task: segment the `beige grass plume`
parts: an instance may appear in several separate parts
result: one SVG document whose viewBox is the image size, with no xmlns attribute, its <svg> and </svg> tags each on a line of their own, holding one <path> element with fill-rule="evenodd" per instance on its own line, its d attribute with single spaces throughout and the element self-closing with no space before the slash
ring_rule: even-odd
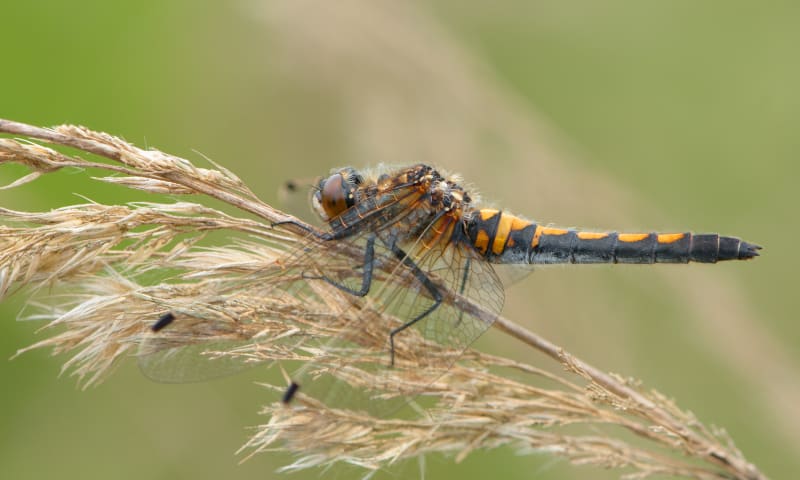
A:
<svg viewBox="0 0 800 480">
<path fill-rule="evenodd" d="M 0 131 L 28 138 L 0 140 L 0 163 L 18 163 L 33 171 L 5 188 L 13 188 L 65 167 L 95 168 L 115 174 L 98 180 L 155 194 L 200 195 L 226 203 L 250 215 L 246 219 L 192 202 L 70 205 L 48 212 L 20 212 L 0 208 L 0 296 L 5 297 L 21 290 L 34 312 L 27 317 L 45 321 L 51 336 L 19 352 L 45 347 L 70 356 L 63 366 L 85 386 L 99 383 L 123 357 L 144 355 L 167 369 L 182 358 L 159 354 L 177 347 L 209 355 L 208 368 L 233 362 L 314 362 L 316 375 L 335 376 L 341 385 L 385 399 L 415 393 L 417 409 L 396 417 L 377 417 L 353 406 L 325 403 L 325 399 L 300 394 L 297 404 L 268 403 L 261 410 L 270 419 L 241 448 L 248 456 L 272 450 L 291 451 L 297 458 L 286 471 L 343 463 L 361 466 L 368 473 L 401 461 L 436 452 L 462 459 L 474 450 L 510 445 L 522 453 L 545 453 L 599 468 L 618 468 L 625 478 L 671 475 L 701 479 L 764 479 L 764 475 L 745 459 L 722 430 L 709 428 L 661 394 L 641 388 L 637 382 L 605 373 L 540 337 L 500 317 L 494 325 L 564 367 L 559 376 L 528 364 L 469 350 L 448 371 L 426 372 L 424 365 L 416 369 L 376 369 L 375 352 L 385 348 L 381 325 L 393 320 L 371 308 L 369 301 L 356 299 L 303 273 L 316 267 L 294 252 L 296 243 L 309 240 L 301 227 L 271 225 L 293 219 L 260 201 L 238 177 L 222 167 L 204 170 L 185 160 L 154 150 L 141 150 L 113 136 L 73 126 L 44 129 L 0 119 Z M 445 301 L 480 318 L 491 314 L 454 292 L 447 292 Z M 106 159 L 98 162 L 63 154 L 30 140 L 70 147 Z M 420 337 L 410 339 L 416 350 L 430 356 L 455 354 Z M 327 339 L 345 337 L 355 324 L 360 329 L 358 339 L 339 348 L 320 349 Z M 156 318 L 169 312 L 175 315 L 175 326 L 155 335 L 150 328 Z M 205 247 L 198 241 L 217 232 L 240 239 Z M 344 258 L 359 255 L 344 246 L 319 245 Z M 397 265 L 379 265 L 377 275 L 390 275 Z M 286 385 L 265 385 L 271 391 L 281 391 Z M 391 281 L 409 281 L 401 275 Z"/>
</svg>

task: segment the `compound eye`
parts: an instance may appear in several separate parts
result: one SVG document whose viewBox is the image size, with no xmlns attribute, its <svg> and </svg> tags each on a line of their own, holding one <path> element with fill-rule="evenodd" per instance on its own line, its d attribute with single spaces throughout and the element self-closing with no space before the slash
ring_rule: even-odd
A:
<svg viewBox="0 0 800 480">
<path fill-rule="evenodd" d="M 348 205 L 348 198 L 350 190 L 343 177 L 339 172 L 331 176 L 320 184 L 320 190 L 318 193 L 318 199 L 321 207 L 328 219 L 336 217 L 345 211 L 351 205 Z"/>
</svg>

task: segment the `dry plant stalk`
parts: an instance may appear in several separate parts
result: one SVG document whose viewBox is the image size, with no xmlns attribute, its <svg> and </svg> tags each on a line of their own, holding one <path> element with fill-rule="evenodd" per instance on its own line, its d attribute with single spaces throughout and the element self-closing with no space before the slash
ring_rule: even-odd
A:
<svg viewBox="0 0 800 480">
<path fill-rule="evenodd" d="M 122 206 L 88 203 L 40 213 L 0 210 L 0 296 L 23 288 L 36 312 L 26 318 L 48 321 L 47 330 L 60 325 L 59 332 L 19 352 L 45 347 L 71 356 L 64 365 L 85 387 L 100 382 L 123 356 L 145 354 L 169 376 L 170 362 L 181 363 L 181 357 L 159 354 L 177 346 L 211 351 L 208 368 L 233 362 L 314 361 L 318 368 L 359 392 L 374 387 L 374 351 L 384 348 L 385 333 L 368 329 L 387 321 L 367 303 L 354 299 L 326 283 L 307 278 L 301 270 L 315 266 L 286 263 L 296 243 L 309 240 L 300 226 L 273 228 L 272 224 L 295 219 L 261 202 L 237 176 L 222 167 L 202 169 L 185 160 L 154 150 L 141 150 L 113 136 L 70 125 L 45 129 L 0 119 L 0 132 L 70 147 L 113 161 L 97 162 L 66 155 L 25 139 L 0 138 L 0 162 L 27 165 L 33 172 L 4 188 L 15 187 L 65 167 L 96 168 L 116 174 L 99 180 L 153 193 L 204 195 L 224 202 L 260 219 L 236 217 L 195 202 L 135 203 Z M 722 430 L 709 428 L 661 394 L 641 389 L 635 382 L 602 372 L 531 332 L 500 317 L 494 325 L 566 367 L 558 376 L 528 364 L 468 350 L 447 373 L 392 369 L 380 395 L 391 397 L 413 392 L 431 407 L 404 418 L 374 417 L 359 409 L 328 405 L 318 399 L 299 395 L 299 405 L 267 404 L 262 412 L 270 417 L 241 449 L 249 455 L 270 450 L 292 451 L 297 460 L 283 469 L 295 470 L 344 462 L 366 468 L 368 473 L 406 459 L 440 451 L 461 460 L 473 450 L 510 445 L 525 453 L 544 452 L 598 468 L 622 468 L 624 479 L 674 474 L 688 478 L 757 480 L 767 478 L 741 454 Z M 336 350 L 318 350 L 319 341 L 344 335 L 355 322 L 364 329 L 358 344 L 338 352 L 352 359 L 344 369 Z M 202 247 L 196 242 L 212 231 L 251 237 L 216 247 Z M 172 311 L 181 323 L 157 336 L 149 330 L 155 318 Z M 477 316 L 491 315 L 454 292 L 447 292 L 446 301 Z M 412 341 L 435 356 L 449 354 L 421 337 Z M 330 253 L 357 259 L 360 253 L 341 248 Z M 379 275 L 390 275 L 396 265 L 378 265 Z M 281 390 L 285 385 L 266 385 L 271 390 Z"/>
</svg>

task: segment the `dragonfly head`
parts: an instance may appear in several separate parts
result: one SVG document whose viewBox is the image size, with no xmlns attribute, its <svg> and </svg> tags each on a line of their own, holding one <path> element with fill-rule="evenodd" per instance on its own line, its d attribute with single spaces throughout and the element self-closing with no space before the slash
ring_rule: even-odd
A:
<svg viewBox="0 0 800 480">
<path fill-rule="evenodd" d="M 356 190 L 363 181 L 363 177 L 354 169 L 350 167 L 346 167 L 335 172 L 320 181 L 312 197 L 312 206 L 319 216 L 325 221 L 327 221 L 338 216 L 351 207 L 356 203 Z"/>
</svg>

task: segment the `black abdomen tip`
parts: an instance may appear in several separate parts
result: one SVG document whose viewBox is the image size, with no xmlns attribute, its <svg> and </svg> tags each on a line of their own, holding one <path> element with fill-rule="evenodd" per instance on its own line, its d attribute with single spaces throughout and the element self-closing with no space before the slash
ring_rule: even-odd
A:
<svg viewBox="0 0 800 480">
<path fill-rule="evenodd" d="M 762 248 L 758 245 L 746 242 L 734 237 L 729 237 L 721 236 L 719 239 L 719 245 L 718 260 L 744 260 L 752 258 L 759 255 L 758 251 Z"/>
<path fill-rule="evenodd" d="M 742 241 L 739 250 L 738 259 L 749 259 L 760 255 L 758 251 L 763 248 L 759 245 L 758 245 Z"/>
<path fill-rule="evenodd" d="M 705 263 L 715 263 L 719 261 L 738 260 L 746 260 L 759 255 L 760 246 L 743 241 L 736 237 L 720 236 L 717 234 L 694 234 L 692 237 L 692 243 L 689 252 L 689 260 L 694 262 Z"/>
</svg>

